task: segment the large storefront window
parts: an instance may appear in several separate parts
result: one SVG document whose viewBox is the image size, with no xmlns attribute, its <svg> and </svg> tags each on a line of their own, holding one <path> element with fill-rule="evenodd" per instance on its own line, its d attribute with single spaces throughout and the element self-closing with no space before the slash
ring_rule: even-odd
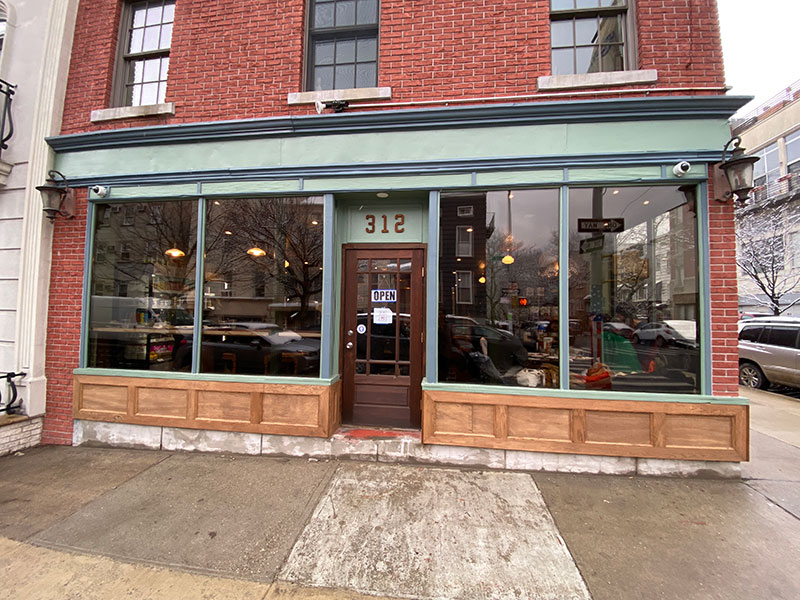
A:
<svg viewBox="0 0 800 600">
<path fill-rule="evenodd" d="M 189 371 L 192 358 L 186 359 L 186 348 L 190 346 L 194 322 L 195 270 L 197 255 L 197 201 L 177 201 L 173 202 L 124 204 L 97 204 L 96 209 L 89 314 L 88 367 L 172 371 L 178 370 Z"/>
<path fill-rule="evenodd" d="M 604 390 L 656 393 L 699 393 L 698 299 L 699 295 L 696 204 L 693 186 L 686 190 L 670 187 L 603 187 L 569 190 L 569 320 L 570 342 L 569 365 L 571 389 Z"/>
<path fill-rule="evenodd" d="M 439 373 L 439 381 L 550 388 L 559 388 L 558 333 L 558 303 L 559 189 L 543 189 L 442 194 L 440 216 Z"/>
<path fill-rule="evenodd" d="M 321 307 L 323 242 L 323 205 L 320 197 L 224 199 L 206 201 L 205 243 L 202 297 L 202 340 L 199 355 L 199 372 L 210 373 L 319 377 L 320 366 Z M 198 200 L 96 205 L 89 315 L 88 367 L 191 372 L 196 345 L 194 340 L 198 225 Z"/>
<path fill-rule="evenodd" d="M 323 205 L 320 197 L 296 198 L 224 199 L 207 203 L 203 314 L 203 330 L 200 371 L 210 373 L 305 376 L 318 377 L 320 370 L 320 345 L 323 242 Z"/>
</svg>

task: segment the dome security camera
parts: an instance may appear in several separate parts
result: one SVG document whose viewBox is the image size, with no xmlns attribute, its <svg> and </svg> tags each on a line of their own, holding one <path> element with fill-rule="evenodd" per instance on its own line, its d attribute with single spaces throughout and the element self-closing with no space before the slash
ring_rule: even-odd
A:
<svg viewBox="0 0 800 600">
<path fill-rule="evenodd" d="M 109 193 L 109 188 L 104 186 L 96 185 L 91 187 L 91 191 L 96 195 L 104 199 Z"/>
<path fill-rule="evenodd" d="M 672 170 L 674 175 L 678 177 L 682 177 L 691 170 L 691 164 L 687 161 L 681 161 L 674 166 Z"/>
</svg>

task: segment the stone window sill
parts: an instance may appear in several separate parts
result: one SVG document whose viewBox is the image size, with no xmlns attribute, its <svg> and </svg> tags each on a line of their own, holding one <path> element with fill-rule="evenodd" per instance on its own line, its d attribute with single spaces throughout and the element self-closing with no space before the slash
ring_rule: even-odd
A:
<svg viewBox="0 0 800 600">
<path fill-rule="evenodd" d="M 543 91 L 582 88 L 591 88 L 637 84 L 657 83 L 657 71 L 654 69 L 644 70 L 623 71 L 582 74 L 559 75 L 538 77 L 537 84 L 538 90 Z"/>
<path fill-rule="evenodd" d="M 11 415 L 7 415 L 3 414 L 5 415 L 0 416 L 0 428 L 22 422 L 26 421 L 30 421 L 32 419 L 27 415 L 21 415 L 17 414 Z"/>
<path fill-rule="evenodd" d="M 162 115 L 175 115 L 175 106 L 173 102 L 150 105 L 110 108 L 91 111 L 90 122 L 99 122 L 122 119 Z"/>
<path fill-rule="evenodd" d="M 391 87 L 372 87 L 370 88 L 358 88 L 290 93 L 288 94 L 287 101 L 289 105 L 312 104 L 318 101 L 322 102 L 336 100 L 346 101 L 391 99 Z"/>
</svg>

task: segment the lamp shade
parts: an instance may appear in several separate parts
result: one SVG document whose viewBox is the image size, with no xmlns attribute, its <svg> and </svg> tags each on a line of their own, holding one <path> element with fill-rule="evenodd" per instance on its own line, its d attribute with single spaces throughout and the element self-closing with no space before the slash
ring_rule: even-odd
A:
<svg viewBox="0 0 800 600">
<path fill-rule="evenodd" d="M 723 151 L 723 161 L 719 167 L 724 171 L 732 192 L 742 201 L 747 198 L 754 185 L 754 165 L 760 158 L 756 156 L 750 156 L 745 154 L 745 150 L 741 145 L 741 139 L 738 137 L 733 137 L 726 145 Z M 733 143 L 733 152 L 729 159 L 725 160 L 727 148 Z"/>
<path fill-rule="evenodd" d="M 46 185 L 38 186 L 35 188 L 42 193 L 43 207 L 46 212 L 59 212 L 64 188 L 53 185 Z"/>
<path fill-rule="evenodd" d="M 739 150 L 737 150 L 732 158 L 721 166 L 724 170 L 732 191 L 740 199 L 745 199 L 754 186 L 754 165 L 760 158 L 756 156 L 746 156 L 743 152 L 737 157 Z"/>
<path fill-rule="evenodd" d="M 74 214 L 74 192 L 69 186 L 66 177 L 58 171 L 52 170 L 48 172 L 48 178 L 45 184 L 40 186 L 36 186 L 37 191 L 42 192 L 43 210 L 52 223 L 59 214 L 67 218 L 73 218 Z"/>
<path fill-rule="evenodd" d="M 169 249 L 165 251 L 165 255 L 169 256 L 172 258 L 181 258 L 185 256 L 185 252 L 180 249 L 176 247 Z"/>
</svg>

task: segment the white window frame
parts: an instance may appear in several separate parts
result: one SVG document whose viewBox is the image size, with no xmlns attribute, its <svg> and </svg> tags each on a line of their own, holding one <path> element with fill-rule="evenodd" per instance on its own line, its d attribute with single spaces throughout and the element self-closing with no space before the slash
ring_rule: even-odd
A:
<svg viewBox="0 0 800 600">
<path fill-rule="evenodd" d="M 457 206 L 457 217 L 474 217 L 474 207 L 471 205 L 465 205 L 463 206 Z"/>
<path fill-rule="evenodd" d="M 621 69 L 592 71 L 586 73 L 580 72 L 563 73 L 558 75 L 575 76 L 583 76 L 601 73 L 611 73 L 627 71 L 636 63 L 633 53 L 635 46 L 635 39 L 633 23 L 633 7 L 635 3 L 633 0 L 626 0 L 625 5 L 604 6 L 598 1 L 598 6 L 589 8 L 578 8 L 574 2 L 572 7 L 566 7 L 565 0 L 550 0 L 550 23 L 558 22 L 583 20 L 593 18 L 617 16 L 621 17 L 622 23 L 622 40 L 612 45 L 621 46 L 621 53 L 623 64 Z M 585 44 L 578 44 L 577 39 L 573 39 L 572 48 L 585 47 L 592 47 Z M 550 42 L 551 56 L 551 73 L 552 67 L 553 40 L 551 38 Z M 594 44 L 599 48 L 603 47 L 602 43 Z M 562 46 L 559 48 L 566 48 L 569 46 Z"/>
<path fill-rule="evenodd" d="M 471 271 L 456 271 L 454 284 L 456 292 L 456 296 L 455 300 L 456 304 L 473 304 L 473 296 L 472 273 Z M 467 300 L 464 295 L 469 295 Z"/>
<path fill-rule="evenodd" d="M 470 225 L 456 226 L 456 234 L 455 253 L 457 257 L 473 257 L 474 247 L 473 232 L 474 228 Z M 462 236 L 466 236 L 465 240 Z"/>
<path fill-rule="evenodd" d="M 159 102 L 159 97 L 165 97 L 168 80 L 168 63 L 164 74 L 162 64 L 159 64 L 158 79 L 146 82 L 150 84 L 156 83 L 156 103 L 142 103 L 143 89 L 139 89 L 138 100 L 135 90 L 132 97 L 128 97 L 128 87 L 143 86 L 144 82 L 137 84 L 127 81 L 135 62 L 147 60 L 169 60 L 172 46 L 171 40 L 168 47 L 130 53 L 130 49 L 132 32 L 134 28 L 134 6 L 146 3 L 146 8 L 150 8 L 150 3 L 159 4 L 163 7 L 165 3 L 174 6 L 176 0 L 126 0 L 123 6 L 118 37 L 117 58 L 114 75 L 112 106 L 123 111 L 103 110 L 93 112 L 92 118 L 97 121 L 130 116 L 144 116 L 148 110 L 140 107 L 149 107 L 156 115 L 172 111 L 171 103 Z M 174 21 L 159 22 L 159 28 L 168 25 L 174 28 Z M 141 30 L 144 37 L 144 26 L 135 28 Z"/>
</svg>

